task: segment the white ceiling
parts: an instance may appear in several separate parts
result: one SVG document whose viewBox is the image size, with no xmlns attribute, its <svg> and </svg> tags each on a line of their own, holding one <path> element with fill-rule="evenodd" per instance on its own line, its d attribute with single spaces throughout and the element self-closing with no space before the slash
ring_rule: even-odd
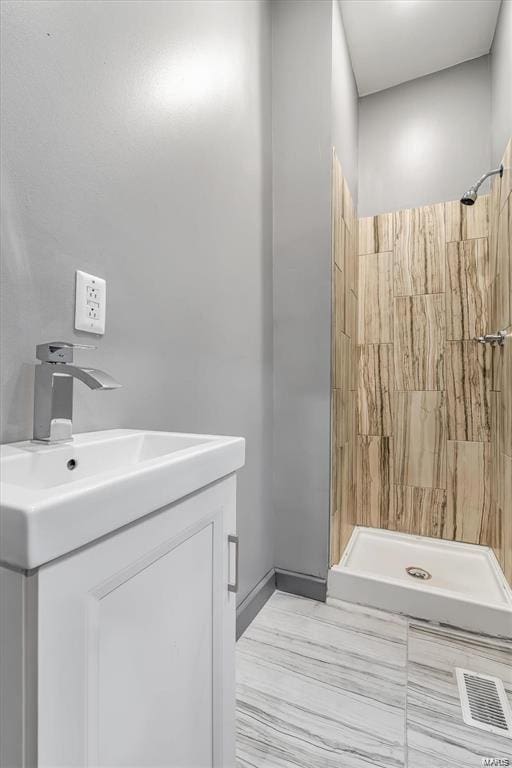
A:
<svg viewBox="0 0 512 768">
<path fill-rule="evenodd" d="M 343 20 L 359 94 L 363 96 L 489 53 L 492 42 L 501 0 L 340 0 Z"/>
</svg>

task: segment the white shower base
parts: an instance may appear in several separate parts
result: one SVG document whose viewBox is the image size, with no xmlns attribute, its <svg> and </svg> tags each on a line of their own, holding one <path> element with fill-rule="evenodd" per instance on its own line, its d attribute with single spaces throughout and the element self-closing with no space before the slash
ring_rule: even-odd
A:
<svg viewBox="0 0 512 768">
<path fill-rule="evenodd" d="M 493 635 L 512 637 L 512 592 L 492 550 L 486 547 L 356 526 L 339 564 L 330 568 L 328 580 L 328 596 L 394 612 L 456 626 Z M 430 580 L 420 580 L 409 575 L 405 569 L 411 565 L 430 572 Z"/>
</svg>

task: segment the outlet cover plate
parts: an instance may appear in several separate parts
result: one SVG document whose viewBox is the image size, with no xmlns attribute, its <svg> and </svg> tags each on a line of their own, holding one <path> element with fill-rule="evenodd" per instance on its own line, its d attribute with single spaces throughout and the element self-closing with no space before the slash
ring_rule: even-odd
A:
<svg viewBox="0 0 512 768">
<path fill-rule="evenodd" d="M 75 315 L 75 329 L 99 335 L 104 334 L 105 330 L 106 300 L 106 280 L 77 269 L 76 274 Z"/>
</svg>

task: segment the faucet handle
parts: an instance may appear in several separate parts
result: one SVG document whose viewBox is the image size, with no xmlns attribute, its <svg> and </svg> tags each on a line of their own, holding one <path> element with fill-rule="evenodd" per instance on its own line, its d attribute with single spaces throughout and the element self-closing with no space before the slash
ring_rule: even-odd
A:
<svg viewBox="0 0 512 768">
<path fill-rule="evenodd" d="M 504 345 L 507 337 L 507 333 L 503 330 L 495 333 L 486 334 L 482 336 L 477 337 L 476 336 L 474 340 L 483 345 L 489 344 L 493 347 L 497 345 L 502 346 Z"/>
<path fill-rule="evenodd" d="M 40 344 L 36 346 L 36 357 L 43 362 L 64 363 L 73 363 L 73 349 L 96 349 L 95 345 L 78 344 L 61 341 L 53 341 Z"/>
</svg>

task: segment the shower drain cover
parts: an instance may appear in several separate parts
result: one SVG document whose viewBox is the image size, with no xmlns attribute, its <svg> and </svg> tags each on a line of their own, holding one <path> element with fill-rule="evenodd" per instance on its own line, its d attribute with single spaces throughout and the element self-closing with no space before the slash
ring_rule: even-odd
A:
<svg viewBox="0 0 512 768">
<path fill-rule="evenodd" d="M 409 576 L 422 580 L 427 580 L 432 578 L 432 575 L 426 570 L 420 567 L 416 566 L 410 566 L 406 567 L 406 571 Z"/>
</svg>

